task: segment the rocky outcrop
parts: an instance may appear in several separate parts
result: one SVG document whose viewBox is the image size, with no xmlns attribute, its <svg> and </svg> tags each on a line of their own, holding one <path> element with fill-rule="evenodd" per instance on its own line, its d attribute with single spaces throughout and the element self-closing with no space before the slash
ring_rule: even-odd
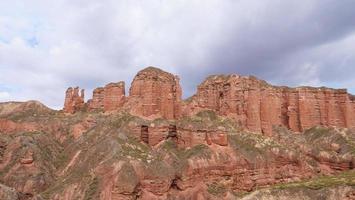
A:
<svg viewBox="0 0 355 200">
<path fill-rule="evenodd" d="M 2 184 L 0 184 L 0 199 L 5 200 L 20 200 L 20 196 L 18 192 L 13 188 L 8 187 Z"/>
<path fill-rule="evenodd" d="M 272 86 L 264 81 L 256 79 L 255 77 L 244 77 L 236 75 L 221 75 L 217 76 L 211 76 L 198 86 L 197 93 L 184 103 L 183 115 L 189 115 L 206 109 L 215 111 L 220 115 L 228 117 L 234 120 L 243 127 L 254 132 L 261 132 L 267 135 L 272 134 L 273 126 L 284 126 L 296 132 L 300 132 L 317 125 L 344 127 L 351 128 L 355 127 L 355 115 L 351 114 L 355 111 L 355 104 L 352 96 L 348 94 L 345 89 L 338 89 L 303 87 L 293 88 Z"/>
<path fill-rule="evenodd" d="M 33 163 L 34 161 L 33 153 L 34 154 L 32 151 L 27 151 L 25 155 L 20 159 L 20 163 L 24 165 L 29 165 Z"/>
<path fill-rule="evenodd" d="M 148 120 L 132 116 L 128 114 L 123 114 L 119 117 L 127 120 L 125 122 L 120 129 L 130 133 L 129 135 L 151 146 L 158 146 L 169 139 L 180 148 L 190 148 L 197 145 L 209 145 L 228 146 L 228 136 L 230 132 L 235 131 L 235 127 L 234 124 L 228 122 L 228 119 L 218 116 L 211 112 L 202 112 L 190 117 L 186 117 L 176 120 L 166 120 L 162 119 Z"/>
<path fill-rule="evenodd" d="M 125 97 L 125 82 L 111 83 L 103 87 L 96 88 L 93 92 L 93 98 L 87 102 L 89 111 L 100 110 L 105 112 L 125 110 L 133 115 L 149 119 L 178 119 L 183 116 L 191 116 L 203 110 L 211 110 L 222 116 L 232 119 L 243 128 L 255 132 L 260 132 L 266 135 L 271 136 L 274 126 L 284 126 L 295 132 L 301 132 L 317 125 L 355 128 L 355 98 L 344 89 L 301 87 L 294 88 L 273 86 L 252 76 L 245 77 L 237 75 L 219 75 L 211 76 L 198 86 L 197 93 L 185 101 L 181 101 L 182 90 L 177 76 L 154 67 L 149 67 L 139 71 L 132 82 L 128 97 Z M 84 97 L 83 90 L 79 97 L 79 88 L 69 88 L 66 93 L 64 112 L 73 113 L 81 109 L 84 105 Z"/>
<path fill-rule="evenodd" d="M 100 87 L 93 90 L 93 98 L 89 100 L 88 101 L 88 106 L 89 110 L 103 110 L 104 108 L 104 88 L 102 87 Z"/>
<path fill-rule="evenodd" d="M 123 105 L 125 101 L 125 84 L 122 80 L 121 82 L 115 83 L 110 83 L 103 87 L 96 88 L 93 92 L 93 97 L 92 99 L 88 101 L 88 108 L 91 110 L 95 110 L 110 111 L 119 110 Z"/>
<path fill-rule="evenodd" d="M 352 129 L 317 127 L 310 129 L 299 135 L 284 127 L 275 128 L 271 137 L 241 130 L 235 120 L 229 115 L 224 116 L 217 115 L 215 111 L 204 110 L 190 116 L 184 116 L 176 120 L 158 119 L 153 120 L 131 115 L 127 112 L 84 112 L 74 115 L 70 115 L 55 111 L 32 112 L 32 107 L 21 114 L 17 112 L 6 112 L 0 121 L 0 182 L 13 189 L 17 193 L 29 199 L 103 199 L 216 199 L 239 199 L 234 195 L 239 192 L 250 192 L 262 187 L 269 187 L 275 184 L 282 185 L 292 182 L 298 184 L 321 175 L 336 175 L 341 172 L 349 173 L 335 180 L 331 178 L 318 183 L 313 187 L 324 187 L 324 182 L 333 181 L 337 184 L 345 178 L 344 184 L 354 184 L 355 177 L 354 171 L 355 155 L 354 147 L 355 135 Z M 23 124 L 36 124 L 36 131 L 25 128 Z M 354 194 L 349 190 L 345 194 L 351 198 Z"/>
<path fill-rule="evenodd" d="M 0 133 L 12 134 L 18 132 L 32 132 L 40 130 L 40 128 L 37 123 L 31 122 L 16 122 L 11 120 L 5 119 L 1 119 L 0 117 Z"/>
<path fill-rule="evenodd" d="M 0 172 L 1 170 L 0 182 L 4 183 L 18 193 L 22 197 L 18 199 L 30 199 L 34 194 L 47 188 L 55 179 L 54 169 L 56 169 L 53 160 L 59 155 L 60 148 L 57 142 L 53 139 L 54 137 L 45 134 L 39 133 L 17 133 L 16 137 L 5 135 L 1 135 L 0 142 L 1 149 L 0 162 Z M 1 186 L 0 187 L 0 199 L 7 199 L 2 197 Z"/>
<path fill-rule="evenodd" d="M 69 87 L 66 92 L 65 99 L 64 107 L 63 111 L 67 113 L 74 113 L 77 111 L 81 110 L 84 106 L 84 89 L 81 90 L 79 96 L 79 87 L 74 87 L 76 88 Z"/>
<path fill-rule="evenodd" d="M 138 116 L 150 118 L 158 118 L 175 119 L 180 117 L 181 109 L 181 98 L 182 92 L 178 77 L 157 68 L 149 67 L 137 73 L 131 85 L 128 103 L 127 106 L 130 112 L 131 113 Z"/>
<path fill-rule="evenodd" d="M 100 110 L 105 112 L 110 111 L 114 111 L 125 110 L 134 115 L 151 119 L 159 118 L 172 119 L 178 119 L 181 115 L 181 98 L 182 92 L 178 77 L 157 68 L 152 67 L 148 67 L 137 73 L 131 85 L 129 97 L 125 97 L 125 83 L 121 81 L 117 83 L 111 83 L 103 87 L 96 88 L 93 92 L 93 98 L 88 101 L 88 107 L 89 111 Z M 73 113 L 77 110 L 72 108 L 74 106 L 65 106 L 64 111 L 66 112 Z M 72 91 L 67 91 L 67 95 L 66 102 L 73 102 L 67 99 L 72 99 L 71 96 Z"/>
</svg>

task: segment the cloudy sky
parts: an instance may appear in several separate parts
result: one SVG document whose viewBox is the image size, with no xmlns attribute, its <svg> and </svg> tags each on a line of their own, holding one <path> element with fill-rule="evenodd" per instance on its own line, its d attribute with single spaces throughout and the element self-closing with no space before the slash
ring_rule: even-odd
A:
<svg viewBox="0 0 355 200">
<path fill-rule="evenodd" d="M 355 0 L 186 0 L 57 0 L 53 1 L 43 0 L 0 0 L 0 101 L 36 99 L 54 108 L 62 108 L 65 89 L 70 86 L 79 86 L 86 89 L 86 96 L 90 98 L 92 89 L 110 82 L 124 80 L 128 88 L 137 71 L 147 66 L 156 66 L 180 76 L 184 91 L 184 97 L 191 95 L 195 90 L 197 84 L 210 74 L 235 73 L 245 75 L 254 75 L 275 84 L 294 86 L 302 85 L 325 86 L 339 88 L 348 88 L 350 92 L 355 93 Z"/>
</svg>

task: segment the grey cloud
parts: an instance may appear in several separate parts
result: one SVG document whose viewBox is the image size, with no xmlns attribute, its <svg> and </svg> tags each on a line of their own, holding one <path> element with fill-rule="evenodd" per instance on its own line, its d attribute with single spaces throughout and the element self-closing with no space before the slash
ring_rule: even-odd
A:
<svg viewBox="0 0 355 200">
<path fill-rule="evenodd" d="M 255 75 L 276 84 L 298 85 L 302 84 L 323 85 L 338 87 L 349 87 L 353 92 L 355 88 L 353 79 L 355 58 L 350 52 L 354 52 L 355 40 L 355 11 L 355 1 L 317 0 L 291 1 L 269 0 L 265 1 L 199 0 L 165 1 L 118 1 L 114 0 L 96 1 L 77 1 L 61 0 L 49 2 L 45 0 L 36 0 L 29 2 L 23 0 L 18 3 L 0 3 L 0 22 L 5 22 L 13 26 L 0 26 L 0 35 L 6 35 L 6 44 L 0 37 L 0 85 L 19 89 L 5 90 L 0 88 L 0 100 L 17 99 L 38 99 L 53 107 L 61 108 L 65 87 L 78 85 L 90 91 L 95 87 L 114 81 L 125 80 L 128 87 L 136 72 L 144 67 L 152 65 L 180 75 L 185 97 L 191 95 L 199 83 L 209 74 L 234 73 Z M 29 38 L 36 38 L 37 46 L 25 45 Z M 23 15 L 13 15 L 7 10 L 17 11 Z"/>
</svg>

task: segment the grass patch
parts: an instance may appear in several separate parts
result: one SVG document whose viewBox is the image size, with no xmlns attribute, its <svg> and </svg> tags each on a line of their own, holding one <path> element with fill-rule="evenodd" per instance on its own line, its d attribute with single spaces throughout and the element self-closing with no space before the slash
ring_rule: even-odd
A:
<svg viewBox="0 0 355 200">
<path fill-rule="evenodd" d="M 183 117 L 181 120 L 177 121 L 177 125 L 181 127 L 187 127 L 192 126 L 196 129 L 204 130 L 209 129 L 213 129 L 213 130 L 217 129 L 221 127 L 229 131 L 236 131 L 240 129 L 236 123 L 232 120 L 224 117 L 218 116 L 214 111 L 208 110 L 203 110 L 196 114 L 196 115 L 188 117 Z"/>
<path fill-rule="evenodd" d="M 123 143 L 121 147 L 122 147 L 122 156 L 129 157 L 141 160 L 142 161 L 147 162 L 150 157 L 152 157 L 150 154 L 151 150 L 150 147 L 139 142 L 135 139 L 129 137 L 127 142 Z"/>
<path fill-rule="evenodd" d="M 163 149 L 167 151 L 168 152 L 175 152 L 176 154 L 178 146 L 177 145 L 173 140 L 167 139 L 169 140 L 165 140 L 161 147 Z"/>
<path fill-rule="evenodd" d="M 90 183 L 88 188 L 85 192 L 84 200 L 94 200 L 98 199 L 98 193 L 97 193 L 98 191 L 99 181 L 97 177 L 94 177 Z"/>
<path fill-rule="evenodd" d="M 330 130 L 330 129 L 323 127 L 314 127 L 309 129 L 304 132 L 305 135 L 308 140 L 309 141 L 313 141 L 315 140 L 329 135 L 331 131 Z"/>
<path fill-rule="evenodd" d="M 110 122 L 109 122 L 111 126 L 116 128 L 120 128 L 126 124 L 127 124 L 131 121 L 136 120 L 140 121 L 138 120 L 140 119 L 135 116 L 128 114 L 130 113 L 123 112 L 111 117 Z"/>
<path fill-rule="evenodd" d="M 353 186 L 355 186 L 355 171 L 347 171 L 349 172 L 344 172 L 340 174 L 331 176 L 321 176 L 311 180 L 291 183 L 287 183 L 277 184 L 271 188 L 278 189 L 298 188 L 300 187 L 312 189 L 316 190 L 328 187 L 344 185 Z"/>
<path fill-rule="evenodd" d="M 227 190 L 224 185 L 217 183 L 213 183 L 206 186 L 208 187 L 207 189 L 208 193 L 209 193 L 215 196 L 220 196 L 226 193 Z"/>
<path fill-rule="evenodd" d="M 64 152 L 63 152 L 59 154 L 54 163 L 54 165 L 56 168 L 60 168 L 60 167 L 64 166 L 64 165 L 68 160 L 68 155 Z"/>
<path fill-rule="evenodd" d="M 189 149 L 187 149 L 183 151 L 181 151 L 179 157 L 187 159 L 194 157 L 206 158 L 210 158 L 212 153 L 208 146 L 207 146 L 203 144 L 199 144 Z"/>
</svg>

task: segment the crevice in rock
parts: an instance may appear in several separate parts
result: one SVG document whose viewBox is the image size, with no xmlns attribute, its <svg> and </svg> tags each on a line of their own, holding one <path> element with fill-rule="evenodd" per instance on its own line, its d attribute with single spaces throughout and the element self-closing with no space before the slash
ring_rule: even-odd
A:
<svg viewBox="0 0 355 200">
<path fill-rule="evenodd" d="M 142 191 L 140 183 L 138 183 L 135 188 L 133 194 L 133 199 L 138 200 L 136 199 L 140 199 L 142 194 L 141 195 Z"/>
<path fill-rule="evenodd" d="M 169 127 L 167 139 L 170 138 L 176 139 L 177 137 L 177 130 L 176 125 L 169 125 Z"/>
<path fill-rule="evenodd" d="M 144 143 L 149 144 L 149 130 L 148 126 L 144 125 L 142 125 L 141 128 L 141 139 Z"/>
<path fill-rule="evenodd" d="M 351 170 L 354 169 L 354 162 L 352 161 L 350 161 L 349 166 L 350 171 Z"/>
<path fill-rule="evenodd" d="M 172 181 L 169 189 L 171 189 L 180 190 L 181 192 L 181 188 L 178 187 L 178 184 L 177 184 L 180 179 L 179 177 L 175 177 Z"/>
<path fill-rule="evenodd" d="M 34 194 L 28 193 L 19 193 L 19 200 L 28 200 L 32 199 L 33 195 Z"/>
<path fill-rule="evenodd" d="M 0 163 L 2 163 L 4 155 L 5 155 L 6 148 L 6 144 L 4 144 L 0 142 Z"/>
</svg>

